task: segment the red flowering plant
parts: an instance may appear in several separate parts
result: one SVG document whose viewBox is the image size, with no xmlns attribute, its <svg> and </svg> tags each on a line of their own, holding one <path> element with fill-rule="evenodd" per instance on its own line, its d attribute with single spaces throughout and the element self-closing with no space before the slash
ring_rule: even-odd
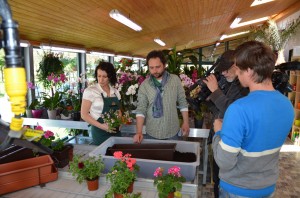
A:
<svg viewBox="0 0 300 198">
<path fill-rule="evenodd" d="M 139 171 L 139 167 L 136 163 L 136 159 L 132 158 L 131 159 L 131 154 L 128 153 L 124 155 L 121 151 L 116 151 L 115 153 L 114 151 L 114 156 L 117 160 L 114 165 L 111 169 L 111 172 L 107 173 L 106 178 L 106 179 L 110 181 L 111 186 L 109 190 L 107 192 L 105 196 L 107 198 L 112 197 L 114 192 L 115 193 L 122 194 L 126 194 L 129 186 L 133 183 L 136 178 L 137 174 L 137 171 Z"/>
<path fill-rule="evenodd" d="M 93 180 L 98 179 L 104 169 L 104 163 L 101 156 L 99 155 L 97 158 L 93 156 L 94 157 L 83 156 L 76 154 L 73 156 L 73 160 L 69 163 L 69 170 L 72 174 L 72 176 L 75 176 L 77 181 L 81 184 L 84 180 Z"/>
<path fill-rule="evenodd" d="M 164 198 L 168 197 L 168 194 L 174 192 L 178 195 L 182 187 L 182 183 L 186 181 L 186 179 L 181 175 L 180 171 L 180 167 L 176 166 L 174 166 L 168 169 L 168 173 L 165 175 L 163 175 L 164 169 L 160 167 L 157 168 L 154 173 L 154 185 L 157 186 L 157 187 L 159 198 Z"/>
</svg>

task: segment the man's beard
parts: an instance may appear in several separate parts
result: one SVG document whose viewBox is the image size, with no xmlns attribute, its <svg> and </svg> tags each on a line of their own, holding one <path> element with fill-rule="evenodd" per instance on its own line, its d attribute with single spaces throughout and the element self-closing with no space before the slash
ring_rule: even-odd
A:
<svg viewBox="0 0 300 198">
<path fill-rule="evenodd" d="M 160 73 L 158 73 L 152 75 L 156 78 L 161 78 L 162 77 L 164 72 Z"/>
</svg>

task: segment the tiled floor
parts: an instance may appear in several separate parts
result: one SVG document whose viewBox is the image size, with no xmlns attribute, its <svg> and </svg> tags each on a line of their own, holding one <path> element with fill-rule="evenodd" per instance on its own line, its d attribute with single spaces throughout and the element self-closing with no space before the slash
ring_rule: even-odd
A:
<svg viewBox="0 0 300 198">
<path fill-rule="evenodd" d="M 300 147 L 292 145 L 291 141 L 288 138 L 281 150 L 279 164 L 280 173 L 276 191 L 274 198 L 300 198 Z M 213 190 L 213 186 L 210 180 L 210 173 L 209 175 L 210 170 L 208 170 L 207 182 L 206 186 L 199 185 L 199 194 L 201 198 L 214 198 Z M 202 181 L 200 177 L 199 181 Z"/>
</svg>

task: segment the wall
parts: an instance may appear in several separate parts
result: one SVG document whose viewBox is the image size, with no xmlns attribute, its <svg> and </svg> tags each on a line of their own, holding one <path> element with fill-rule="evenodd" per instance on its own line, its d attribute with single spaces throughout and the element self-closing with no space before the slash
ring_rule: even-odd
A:
<svg viewBox="0 0 300 198">
<path fill-rule="evenodd" d="M 294 46 L 300 46 L 300 28 L 298 28 L 298 30 L 295 35 L 293 35 L 287 43 L 285 47 L 284 53 L 285 61 L 288 61 L 288 57 L 289 51 L 291 48 L 292 50 Z M 285 26 L 283 25 L 299 17 L 300 15 L 300 10 L 286 18 L 281 21 L 280 21 L 277 23 L 279 28 L 281 28 Z"/>
</svg>

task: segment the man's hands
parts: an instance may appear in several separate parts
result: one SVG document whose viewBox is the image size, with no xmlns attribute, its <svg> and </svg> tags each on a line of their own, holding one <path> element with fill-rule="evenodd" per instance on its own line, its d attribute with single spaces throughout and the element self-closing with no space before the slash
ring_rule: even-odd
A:
<svg viewBox="0 0 300 198">
<path fill-rule="evenodd" d="M 189 136 L 189 130 L 190 132 L 189 124 L 184 122 L 183 123 L 181 127 L 182 136 L 187 137 Z"/>
<path fill-rule="evenodd" d="M 212 92 L 216 91 L 218 88 L 218 82 L 214 74 L 212 74 L 210 75 L 203 80 L 203 82 L 207 85 L 208 89 Z"/>
<path fill-rule="evenodd" d="M 134 135 L 133 140 L 134 143 L 141 143 L 143 140 L 143 134 L 142 133 L 138 133 Z"/>
</svg>

